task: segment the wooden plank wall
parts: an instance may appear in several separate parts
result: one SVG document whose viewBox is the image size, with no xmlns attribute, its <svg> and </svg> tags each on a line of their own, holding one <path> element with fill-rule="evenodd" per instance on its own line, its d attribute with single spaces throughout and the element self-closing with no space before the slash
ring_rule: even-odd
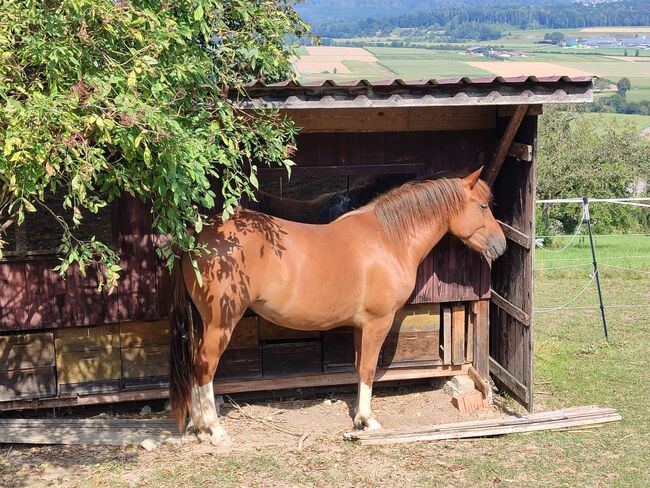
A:
<svg viewBox="0 0 650 488">
<path fill-rule="evenodd" d="M 0 330 L 15 330 L 98 324 L 130 320 L 156 320 L 166 316 L 169 308 L 170 283 L 168 273 L 154 252 L 156 238 L 151 234 L 151 216 L 146 207 L 137 199 L 125 195 L 117 205 L 115 222 L 116 242 L 121 252 L 122 278 L 118 290 L 110 295 L 105 291 L 97 292 L 97 270 L 89 270 L 84 278 L 76 268 L 70 271 L 65 281 L 51 270 L 57 260 L 44 258 L 0 262 Z M 495 131 L 482 124 L 471 130 L 447 130 L 388 132 L 303 133 L 298 138 L 298 149 L 295 158 L 300 167 L 402 164 L 425 164 L 425 175 L 431 176 L 441 171 L 466 170 L 480 163 L 494 151 Z M 447 302 L 482 299 L 489 296 L 490 270 L 487 263 L 453 237 L 446 236 L 420 266 L 411 303 Z M 483 114 L 481 120 L 486 119 L 491 114 Z"/>
<path fill-rule="evenodd" d="M 58 261 L 51 257 L 31 257 L 27 259 L 13 259 L 0 262 L 0 331 L 5 331 L 80 326 L 84 326 L 130 320 L 154 320 L 167 316 L 170 296 L 169 275 L 161 261 L 156 258 L 154 247 L 156 237 L 151 234 L 151 214 L 141 201 L 126 195 L 118 203 L 115 230 L 118 235 L 116 241 L 121 254 L 122 279 L 117 290 L 110 294 L 105 290 L 98 292 L 98 269 L 87 269 L 85 277 L 74 265 L 68 272 L 65 280 L 52 270 Z"/>
<path fill-rule="evenodd" d="M 495 133 L 493 129 L 476 129 L 472 130 L 459 130 L 365 133 L 308 133 L 299 135 L 297 152 L 294 159 L 301 167 L 373 165 L 378 164 L 425 164 L 425 176 L 432 176 L 441 171 L 463 171 L 476 166 L 493 152 L 495 144 Z M 452 236 L 446 236 L 423 262 L 419 268 L 416 287 L 410 301 L 416 303 L 474 300 L 489 297 L 490 267 L 477 253 L 473 252 Z"/>
<path fill-rule="evenodd" d="M 493 298 L 490 307 L 490 340 L 491 372 L 518 400 L 530 409 L 532 405 L 532 333 L 533 251 L 514 241 L 508 240 L 506 252 L 492 266 L 492 288 L 499 296 Z M 495 217 L 523 234 L 532 237 L 534 233 L 535 195 L 536 180 L 534 162 L 520 161 L 509 156 L 505 161 L 494 187 L 496 205 L 494 209 Z M 514 141 L 535 146 L 537 116 L 526 116 Z M 499 118 L 502 130 L 507 123 L 507 118 Z"/>
</svg>

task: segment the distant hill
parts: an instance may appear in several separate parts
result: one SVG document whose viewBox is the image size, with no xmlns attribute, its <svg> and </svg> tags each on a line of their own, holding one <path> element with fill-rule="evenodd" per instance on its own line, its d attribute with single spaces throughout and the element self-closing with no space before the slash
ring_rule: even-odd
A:
<svg viewBox="0 0 650 488">
<path fill-rule="evenodd" d="M 498 3 L 502 5 L 528 5 L 538 3 L 534 0 L 503 0 L 499 2 L 492 0 L 305 0 L 295 5 L 296 10 L 300 13 L 303 19 L 318 27 L 325 27 L 320 23 L 333 22 L 347 22 L 370 18 L 378 18 L 401 15 L 421 10 L 450 7 L 475 6 L 488 5 Z M 572 4 L 575 0 L 545 0 L 544 4 Z"/>
<path fill-rule="evenodd" d="M 328 38 L 370 37 L 377 35 L 388 36 L 396 29 L 437 29 L 446 33 L 450 40 L 475 39 L 487 40 L 500 38 L 500 28 L 528 29 L 547 28 L 551 29 L 578 28 L 594 26 L 634 26 L 650 24 L 650 11 L 647 0 L 628 0 L 595 2 L 595 0 L 580 2 L 569 0 L 443 0 L 308 0 L 296 7 L 304 19 L 311 23 L 315 34 Z"/>
</svg>

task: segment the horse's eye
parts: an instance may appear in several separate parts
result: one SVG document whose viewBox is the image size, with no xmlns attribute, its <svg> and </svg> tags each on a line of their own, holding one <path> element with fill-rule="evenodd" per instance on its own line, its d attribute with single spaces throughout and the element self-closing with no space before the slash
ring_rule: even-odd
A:
<svg viewBox="0 0 650 488">
<path fill-rule="evenodd" d="M 486 203 L 482 204 L 479 206 L 483 209 L 488 209 L 489 205 Z"/>
</svg>

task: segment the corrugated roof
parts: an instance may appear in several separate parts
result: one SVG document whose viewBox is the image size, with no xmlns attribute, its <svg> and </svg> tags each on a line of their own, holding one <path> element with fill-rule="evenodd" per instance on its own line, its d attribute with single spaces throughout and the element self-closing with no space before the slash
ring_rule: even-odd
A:
<svg viewBox="0 0 650 488">
<path fill-rule="evenodd" d="M 432 78 L 412 80 L 393 79 L 370 81 L 365 79 L 341 81 L 327 80 L 321 80 L 302 82 L 288 80 L 283 82 L 267 84 L 260 80 L 247 86 L 251 88 L 290 88 L 313 87 L 352 87 L 365 86 L 369 87 L 376 86 L 423 86 L 456 85 L 497 84 L 540 83 L 556 83 L 560 82 L 571 83 L 587 83 L 592 81 L 593 76 L 569 76 L 565 75 L 541 76 L 524 75 L 508 77 L 498 76 Z"/>
<path fill-rule="evenodd" d="M 388 107 L 430 106 L 495 105 L 561 103 L 573 103 L 593 101 L 592 76 L 526 76 L 504 77 L 500 76 L 443 78 L 410 80 L 395 79 L 371 81 L 365 79 L 344 81 L 324 80 L 305 82 L 289 81 L 267 84 L 261 81 L 249 85 L 246 89 L 247 96 L 242 98 L 240 94 L 233 94 L 234 102 L 245 109 L 257 106 L 266 106 L 285 109 L 323 108 Z"/>
</svg>

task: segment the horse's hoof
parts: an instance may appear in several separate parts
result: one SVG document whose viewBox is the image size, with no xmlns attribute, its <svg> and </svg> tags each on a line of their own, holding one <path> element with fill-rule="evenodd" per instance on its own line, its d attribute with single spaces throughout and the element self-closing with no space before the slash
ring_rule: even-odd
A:
<svg viewBox="0 0 650 488">
<path fill-rule="evenodd" d="M 219 447 L 228 448 L 232 446 L 232 441 L 230 437 L 224 429 L 222 429 L 210 435 L 209 441 L 212 446 Z"/>
<path fill-rule="evenodd" d="M 382 428 L 380 423 L 373 417 L 367 419 L 363 419 L 357 415 L 354 419 L 354 425 L 356 429 L 369 431 L 372 430 L 377 430 Z"/>
<path fill-rule="evenodd" d="M 378 430 L 382 428 L 381 424 L 375 419 L 371 418 L 366 420 L 366 425 L 364 429 L 365 431 L 369 431 Z"/>
</svg>

